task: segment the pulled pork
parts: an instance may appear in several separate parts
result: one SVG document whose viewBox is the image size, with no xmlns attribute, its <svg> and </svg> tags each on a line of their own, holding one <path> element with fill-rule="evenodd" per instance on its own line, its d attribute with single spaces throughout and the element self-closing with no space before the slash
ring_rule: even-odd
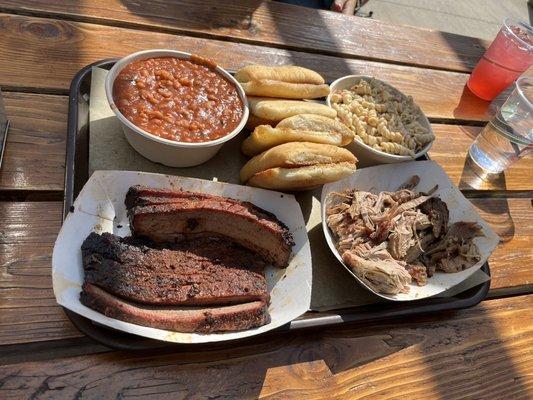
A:
<svg viewBox="0 0 533 400">
<path fill-rule="evenodd" d="M 483 235 L 481 227 L 473 222 L 458 222 L 449 226 L 449 212 L 447 206 L 440 198 L 432 196 L 437 186 L 427 193 L 417 192 L 413 190 L 419 181 L 419 176 L 414 176 L 395 192 L 382 192 L 378 194 L 352 189 L 348 189 L 341 193 L 330 193 L 334 197 L 333 204 L 326 209 L 327 223 L 337 240 L 336 246 L 344 261 L 360 279 L 377 292 L 388 294 L 407 293 L 413 280 L 418 286 L 424 286 L 436 270 L 447 272 L 458 272 L 470 267 L 480 260 L 479 250 L 473 241 L 474 238 Z"/>
</svg>

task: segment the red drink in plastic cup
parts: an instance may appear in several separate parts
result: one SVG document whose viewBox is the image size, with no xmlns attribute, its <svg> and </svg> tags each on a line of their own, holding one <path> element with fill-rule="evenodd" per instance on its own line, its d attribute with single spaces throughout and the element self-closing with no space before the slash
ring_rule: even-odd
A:
<svg viewBox="0 0 533 400">
<path fill-rule="evenodd" d="M 525 22 L 518 20 L 508 18 L 504 20 L 504 25 L 473 71 L 467 83 L 469 89 L 479 97 L 485 100 L 492 100 L 520 76 L 529 66 L 533 65 L 533 28 Z"/>
</svg>

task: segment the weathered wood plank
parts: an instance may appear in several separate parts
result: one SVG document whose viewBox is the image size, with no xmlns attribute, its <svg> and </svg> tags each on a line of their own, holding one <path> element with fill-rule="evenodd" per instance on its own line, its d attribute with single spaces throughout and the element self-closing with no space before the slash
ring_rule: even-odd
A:
<svg viewBox="0 0 533 400">
<path fill-rule="evenodd" d="M 319 71 L 328 79 L 335 79 L 344 75 L 356 73 L 375 76 L 389 82 L 413 97 L 429 117 L 474 120 L 485 120 L 489 118 L 488 103 L 479 99 L 464 89 L 468 74 L 400 66 L 367 61 L 349 59 L 239 43 L 211 40 L 91 24 L 13 15 L 0 14 L 0 51 L 4 56 L 0 64 L 0 86 L 33 90 L 66 90 L 74 74 L 85 65 L 100 59 L 116 56 L 122 56 L 135 51 L 151 48 L 163 48 L 178 49 L 196 53 L 212 58 L 226 68 L 236 69 L 250 63 L 279 64 L 295 64 L 305 66 Z"/>
<path fill-rule="evenodd" d="M 55 303 L 51 285 L 50 270 L 52 248 L 61 223 L 61 202 L 0 202 L 0 308 L 2 309 L 0 323 L 0 344 L 24 343 L 60 339 L 80 335 L 71 325 L 61 310 Z M 492 278 L 491 289 L 522 290 L 523 286 L 533 282 L 533 272 L 530 267 L 533 256 L 531 245 L 533 238 L 533 212 L 530 199 L 474 199 L 473 203 L 482 215 L 503 239 L 503 243 L 496 250 L 490 259 Z"/>
<path fill-rule="evenodd" d="M 422 399 L 497 398 L 530 399 L 533 389 L 533 315 L 530 311 L 533 295 L 519 297 L 488 301 L 472 309 L 384 324 L 376 323 L 328 330 L 321 332 L 281 335 L 271 338 L 258 337 L 246 345 L 232 346 L 225 350 L 198 352 L 191 348 L 185 352 L 164 351 L 144 353 L 112 352 L 100 354 L 59 358 L 48 361 L 26 362 L 0 367 L 2 398 L 125 398 L 131 396 L 162 399 L 187 398 L 301 398 L 312 399 L 335 398 L 365 399 L 377 397 L 391 399 L 418 398 Z"/>
<path fill-rule="evenodd" d="M 359 18 L 324 11 L 292 6 L 272 1 L 236 1 L 222 4 L 218 1 L 173 0 L 162 2 L 141 2 L 114 0 L 94 0 L 86 3 L 73 0 L 0 0 L 0 7 L 5 11 L 30 13 L 42 16 L 52 15 L 67 19 L 71 18 L 89 22 L 132 26 L 153 30 L 154 28 L 186 35 L 190 34 L 307 51 L 350 57 L 380 60 L 397 63 L 468 72 L 474 67 L 488 45 L 484 40 L 437 31 L 397 25 L 365 18 Z"/>
<path fill-rule="evenodd" d="M 57 96 L 8 92 L 3 94 L 7 115 L 11 123 L 4 156 L 4 160 L 0 174 L 0 190 L 63 190 L 64 184 L 67 111 L 68 98 L 64 96 Z"/>
<path fill-rule="evenodd" d="M 0 202 L 0 344 L 22 343 L 82 336 L 79 332 L 72 326 L 61 309 L 56 303 L 52 289 L 51 272 L 51 260 L 53 245 L 60 228 L 62 217 L 62 202 Z"/>
<path fill-rule="evenodd" d="M 476 209 L 481 216 L 495 231 L 500 237 L 501 241 L 489 259 L 492 278 L 491 289 L 506 289 L 517 286 L 533 284 L 533 245 L 533 199 L 470 199 Z"/>
</svg>

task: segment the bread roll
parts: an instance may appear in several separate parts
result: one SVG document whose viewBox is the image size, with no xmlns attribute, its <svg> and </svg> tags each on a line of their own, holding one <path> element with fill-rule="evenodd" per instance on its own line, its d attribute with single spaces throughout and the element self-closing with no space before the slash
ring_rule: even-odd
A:
<svg viewBox="0 0 533 400">
<path fill-rule="evenodd" d="M 257 173 L 276 167 L 282 167 L 293 168 L 312 165 L 323 164 L 332 164 L 346 162 L 351 163 L 355 167 L 356 158 L 350 151 L 333 145 L 302 142 L 292 142 L 279 145 L 268 150 L 254 157 L 245 164 L 241 170 L 240 177 L 242 182 L 246 182 L 252 178 Z"/>
<path fill-rule="evenodd" d="M 261 80 L 273 80 L 291 83 L 306 83 L 319 85 L 325 83 L 324 79 L 316 72 L 302 67 L 294 66 L 273 66 L 273 67 L 257 65 L 250 65 L 239 70 L 235 75 L 235 79 L 240 82 L 245 82 Z"/>
<path fill-rule="evenodd" d="M 341 146 L 345 146 L 352 142 L 354 138 L 354 133 L 344 124 L 334 119 L 315 114 L 300 114 L 284 119 L 277 124 L 276 128 L 287 128 L 297 130 L 327 132 L 331 134 L 339 134 L 342 138 Z"/>
<path fill-rule="evenodd" d="M 307 101 L 272 99 L 261 97 L 248 97 L 249 104 L 251 113 L 256 116 L 264 119 L 278 122 L 289 117 L 300 114 L 316 114 L 331 118 L 335 118 L 337 114 L 337 111 L 323 104 Z"/>
<path fill-rule="evenodd" d="M 270 80 L 261 80 L 242 83 L 241 84 L 244 90 L 247 95 L 271 97 L 276 98 L 301 99 L 314 99 L 324 97 L 328 95 L 330 91 L 329 85 L 325 84 L 317 85 L 313 84 L 299 83 L 292 83 Z"/>
<path fill-rule="evenodd" d="M 320 164 L 296 168 L 282 168 L 278 167 L 269 169 L 256 174 L 246 183 L 249 185 L 273 190 L 292 191 L 297 191 L 308 190 L 323 184 L 339 180 L 352 174 L 356 169 L 355 163 L 345 162 L 330 164 Z"/>
<path fill-rule="evenodd" d="M 273 127 L 266 125 L 260 125 L 256 127 L 251 135 L 243 141 L 241 149 L 243 153 L 249 156 L 253 156 L 280 144 L 291 142 L 307 142 L 327 144 L 338 146 L 342 146 L 345 141 L 342 135 L 338 132 L 332 131 L 333 132 L 318 131 Z"/>
</svg>

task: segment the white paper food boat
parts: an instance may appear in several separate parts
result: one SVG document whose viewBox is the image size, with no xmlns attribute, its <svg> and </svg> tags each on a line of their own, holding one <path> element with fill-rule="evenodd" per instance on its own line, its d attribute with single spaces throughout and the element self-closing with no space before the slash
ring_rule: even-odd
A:
<svg viewBox="0 0 533 400">
<path fill-rule="evenodd" d="M 57 302 L 64 307 L 96 322 L 115 329 L 145 337 L 177 343 L 203 343 L 229 340 L 248 337 L 272 330 L 289 322 L 309 310 L 311 298 L 312 269 L 310 248 L 304 220 L 300 207 L 292 195 L 266 190 L 198 179 L 140 172 L 118 171 L 96 171 L 86 183 L 75 202 L 73 211 L 66 218 L 55 244 L 52 262 L 53 289 Z M 83 271 L 80 245 L 93 230 L 98 233 L 111 232 L 119 236 L 126 236 L 131 233 L 124 203 L 124 198 L 129 187 L 138 184 L 158 188 L 174 188 L 220 195 L 250 202 L 274 214 L 287 225 L 294 237 L 295 244 L 289 266 L 285 269 L 280 269 L 270 266 L 266 267 L 266 276 L 271 298 L 269 309 L 271 320 L 269 324 L 256 328 L 239 332 L 203 334 L 176 332 L 142 326 L 110 318 L 81 304 L 79 297 L 83 280 Z"/>
<path fill-rule="evenodd" d="M 479 215 L 472 205 L 452 182 L 441 167 L 432 161 L 414 161 L 410 162 L 371 167 L 358 170 L 349 177 L 336 182 L 324 185 L 321 198 L 323 231 L 327 242 L 332 252 L 340 262 L 355 278 L 359 283 L 370 291 L 383 298 L 395 301 L 407 301 L 421 299 L 437 295 L 461 283 L 481 268 L 499 242 L 499 237 L 492 229 Z M 348 188 L 355 188 L 377 194 L 382 191 L 394 191 L 414 175 L 420 176 L 420 182 L 416 188 L 417 191 L 426 191 L 438 184 L 438 188 L 434 195 L 440 197 L 448 206 L 450 224 L 459 221 L 467 221 L 476 222 L 481 225 L 485 236 L 474 239 L 474 243 L 478 246 L 481 254 L 481 260 L 472 267 L 460 272 L 450 273 L 436 272 L 434 276 L 428 279 L 427 285 L 419 287 L 415 284 L 411 284 L 409 293 L 391 295 L 375 292 L 358 277 L 352 271 L 342 260 L 341 256 L 335 248 L 335 239 L 327 226 L 325 212 L 328 206 L 329 192 L 341 192 Z"/>
</svg>

